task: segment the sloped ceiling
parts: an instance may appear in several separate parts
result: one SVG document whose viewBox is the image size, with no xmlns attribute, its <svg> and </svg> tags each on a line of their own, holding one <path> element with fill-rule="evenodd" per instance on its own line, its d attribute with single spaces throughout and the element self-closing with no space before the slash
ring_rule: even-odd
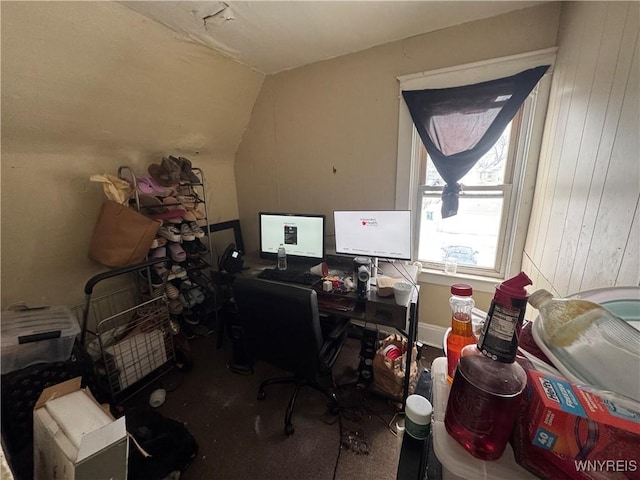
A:
<svg viewBox="0 0 640 480">
<path fill-rule="evenodd" d="M 263 74 L 271 74 L 436 30 L 533 6 L 545 2 L 537 1 L 310 1 L 291 0 L 287 1 L 128 1 L 120 3 L 148 18 L 157 21 L 175 32 L 178 37 L 210 47 Z"/>
</svg>

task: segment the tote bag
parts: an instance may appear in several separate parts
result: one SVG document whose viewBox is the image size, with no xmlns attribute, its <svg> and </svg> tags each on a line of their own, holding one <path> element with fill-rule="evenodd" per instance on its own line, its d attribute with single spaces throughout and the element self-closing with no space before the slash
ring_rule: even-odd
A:
<svg viewBox="0 0 640 480">
<path fill-rule="evenodd" d="M 161 225 L 161 221 L 150 219 L 129 207 L 110 200 L 105 200 L 101 208 L 89 246 L 89 257 L 104 265 L 111 267 L 122 267 L 139 263 L 144 260 Z"/>
</svg>

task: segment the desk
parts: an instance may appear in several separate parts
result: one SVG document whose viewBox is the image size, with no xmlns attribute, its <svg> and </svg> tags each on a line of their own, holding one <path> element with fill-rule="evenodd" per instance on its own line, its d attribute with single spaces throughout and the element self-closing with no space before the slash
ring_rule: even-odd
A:
<svg viewBox="0 0 640 480">
<path fill-rule="evenodd" d="M 356 321 L 394 328 L 407 338 L 410 346 L 414 344 L 416 340 L 419 314 L 419 286 L 417 282 L 418 266 L 387 262 L 379 262 L 378 268 L 383 275 L 395 278 L 403 278 L 415 284 L 408 305 L 397 305 L 393 296 L 387 297 L 378 296 L 377 287 L 373 284 L 366 299 L 358 299 L 355 291 L 344 295 L 318 293 L 319 297 L 326 295 L 348 299 L 357 303 L 352 311 L 345 311 L 334 309 L 319 301 L 319 310 L 321 315 L 345 317 Z M 246 263 L 248 269 L 241 275 L 252 275 L 257 276 L 261 269 L 276 267 L 272 262 L 250 258 Z M 331 274 L 334 270 L 343 270 L 345 275 L 349 276 L 353 273 L 344 264 L 332 266 L 331 259 L 328 259 L 328 266 Z M 402 411 L 404 409 L 409 390 L 410 375 L 405 375 L 402 400 Z M 406 359 L 405 372 L 411 372 L 412 348 L 408 348 Z"/>
</svg>

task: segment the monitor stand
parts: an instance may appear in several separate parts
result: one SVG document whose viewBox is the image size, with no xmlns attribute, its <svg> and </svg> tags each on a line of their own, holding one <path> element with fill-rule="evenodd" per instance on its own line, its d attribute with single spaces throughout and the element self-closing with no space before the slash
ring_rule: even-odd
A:
<svg viewBox="0 0 640 480">
<path fill-rule="evenodd" d="M 370 277 L 369 282 L 371 286 L 375 286 L 377 285 L 378 263 L 378 258 L 376 257 L 371 257 L 371 273 Z"/>
</svg>

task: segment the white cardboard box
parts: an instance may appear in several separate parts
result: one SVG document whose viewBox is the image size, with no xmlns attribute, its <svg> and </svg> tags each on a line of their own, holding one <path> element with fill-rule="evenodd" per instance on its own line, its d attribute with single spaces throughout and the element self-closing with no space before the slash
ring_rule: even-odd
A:
<svg viewBox="0 0 640 480">
<path fill-rule="evenodd" d="M 101 479 L 126 480 L 128 460 L 128 438 L 124 416 L 116 420 L 98 404 L 88 389 L 81 389 L 81 378 L 79 377 L 44 389 L 34 408 L 34 478 L 44 480 L 54 479 L 61 480 L 97 480 Z"/>
</svg>

